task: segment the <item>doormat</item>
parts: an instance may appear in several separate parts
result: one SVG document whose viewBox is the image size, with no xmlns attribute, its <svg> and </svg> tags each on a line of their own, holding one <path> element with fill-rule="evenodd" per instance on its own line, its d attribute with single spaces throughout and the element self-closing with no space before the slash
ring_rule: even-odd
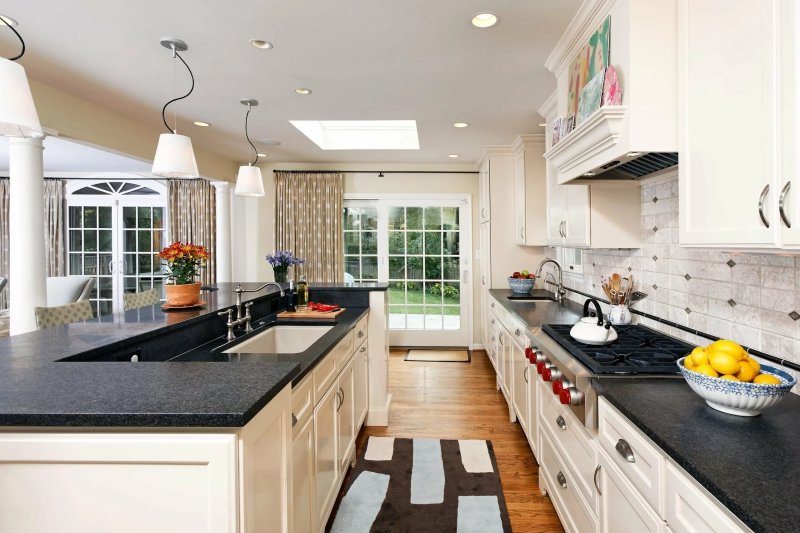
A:
<svg viewBox="0 0 800 533">
<path fill-rule="evenodd" d="M 410 349 L 405 357 L 405 361 L 430 362 L 464 362 L 469 363 L 471 360 L 470 352 L 466 350 L 428 349 Z"/>
<path fill-rule="evenodd" d="M 512 532 L 491 442 L 482 440 L 409 439 L 371 436 L 348 480 L 344 496 L 335 506 L 326 530 L 330 533 L 366 533 L 371 531 L 427 533 L 453 532 L 464 533 L 501 533 Z"/>
</svg>

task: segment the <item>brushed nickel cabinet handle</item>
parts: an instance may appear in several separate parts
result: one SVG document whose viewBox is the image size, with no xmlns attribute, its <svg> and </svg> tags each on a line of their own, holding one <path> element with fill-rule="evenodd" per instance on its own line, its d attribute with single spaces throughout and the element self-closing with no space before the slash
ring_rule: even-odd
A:
<svg viewBox="0 0 800 533">
<path fill-rule="evenodd" d="M 528 369 L 527 365 L 524 369 L 523 374 L 524 379 L 526 383 L 529 383 L 528 376 Z"/>
<path fill-rule="evenodd" d="M 615 446 L 615 448 L 619 454 L 629 462 L 634 464 L 636 460 L 632 449 L 628 442 L 623 439 L 619 439 Z"/>
<path fill-rule="evenodd" d="M 785 185 L 781 192 L 779 200 L 779 210 L 780 216 L 783 222 L 787 228 L 791 228 L 791 223 L 788 218 L 785 212 L 785 200 L 786 196 L 789 191 L 791 186 L 791 182 L 789 180 Z"/>
<path fill-rule="evenodd" d="M 601 465 L 598 464 L 594 472 L 594 474 L 593 478 L 595 487 L 597 491 L 598 495 L 602 496 L 602 493 L 600 488 L 598 484 L 598 481 L 597 476 L 601 469 Z"/>
<path fill-rule="evenodd" d="M 524 240 L 524 228 L 521 228 L 520 231 L 520 238 Z"/>
<path fill-rule="evenodd" d="M 566 430 L 567 428 L 565 420 L 560 414 L 556 419 L 556 423 L 558 427 L 562 430 Z"/>
<path fill-rule="evenodd" d="M 770 189 L 770 184 L 766 184 L 760 195 L 758 206 L 759 210 L 759 214 L 762 222 L 767 229 L 771 226 L 765 216 L 764 209 L 764 204 L 767 195 Z"/>
<path fill-rule="evenodd" d="M 562 488 L 567 488 L 567 485 L 566 480 L 564 475 L 560 470 L 557 475 L 557 480 L 559 484 Z"/>
</svg>

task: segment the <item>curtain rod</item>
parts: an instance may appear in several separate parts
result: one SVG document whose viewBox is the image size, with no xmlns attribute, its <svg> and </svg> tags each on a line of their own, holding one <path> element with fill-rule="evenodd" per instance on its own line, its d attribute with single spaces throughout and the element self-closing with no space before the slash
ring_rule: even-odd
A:
<svg viewBox="0 0 800 533">
<path fill-rule="evenodd" d="M 478 174 L 478 171 L 439 171 L 441 170 L 431 171 L 409 170 L 408 171 L 396 170 L 389 170 L 385 171 L 375 170 L 273 170 L 273 172 L 294 173 L 359 173 L 382 174 Z"/>
</svg>

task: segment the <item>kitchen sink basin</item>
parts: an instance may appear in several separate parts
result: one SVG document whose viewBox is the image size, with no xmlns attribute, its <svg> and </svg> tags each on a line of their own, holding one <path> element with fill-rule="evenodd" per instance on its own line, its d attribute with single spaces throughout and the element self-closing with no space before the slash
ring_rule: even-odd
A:
<svg viewBox="0 0 800 533">
<path fill-rule="evenodd" d="M 223 353 L 271 353 L 292 354 L 302 352 L 306 350 L 326 333 L 332 329 L 333 325 L 323 326 L 294 326 L 276 325 L 253 337 L 224 351 Z"/>
</svg>

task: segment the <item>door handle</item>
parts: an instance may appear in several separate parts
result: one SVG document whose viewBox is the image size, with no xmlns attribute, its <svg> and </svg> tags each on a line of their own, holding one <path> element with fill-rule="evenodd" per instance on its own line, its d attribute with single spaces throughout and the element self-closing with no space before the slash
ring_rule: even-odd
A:
<svg viewBox="0 0 800 533">
<path fill-rule="evenodd" d="M 789 191 L 791 186 L 791 182 L 789 180 L 785 185 L 781 192 L 779 200 L 779 210 L 780 216 L 783 222 L 787 228 L 791 228 L 791 223 L 788 218 L 785 212 L 785 200 L 786 196 Z"/>
<path fill-rule="evenodd" d="M 107 267 L 109 271 L 109 274 L 113 274 L 114 272 L 113 267 L 114 261 L 109 261 Z"/>
<path fill-rule="evenodd" d="M 758 208 L 760 217 L 762 222 L 767 229 L 771 226 L 765 216 L 764 209 L 764 204 L 767 195 L 770 189 L 770 185 L 768 183 L 762 191 L 759 198 Z"/>
<path fill-rule="evenodd" d="M 623 439 L 619 439 L 615 446 L 615 448 L 619 454 L 629 462 L 633 464 L 636 460 L 632 449 L 628 442 Z"/>
<path fill-rule="evenodd" d="M 600 488 L 598 484 L 598 481 L 597 476 L 601 469 L 601 465 L 599 464 L 598 464 L 594 472 L 593 479 L 595 487 L 598 493 L 598 495 L 602 496 L 602 493 Z"/>
</svg>

